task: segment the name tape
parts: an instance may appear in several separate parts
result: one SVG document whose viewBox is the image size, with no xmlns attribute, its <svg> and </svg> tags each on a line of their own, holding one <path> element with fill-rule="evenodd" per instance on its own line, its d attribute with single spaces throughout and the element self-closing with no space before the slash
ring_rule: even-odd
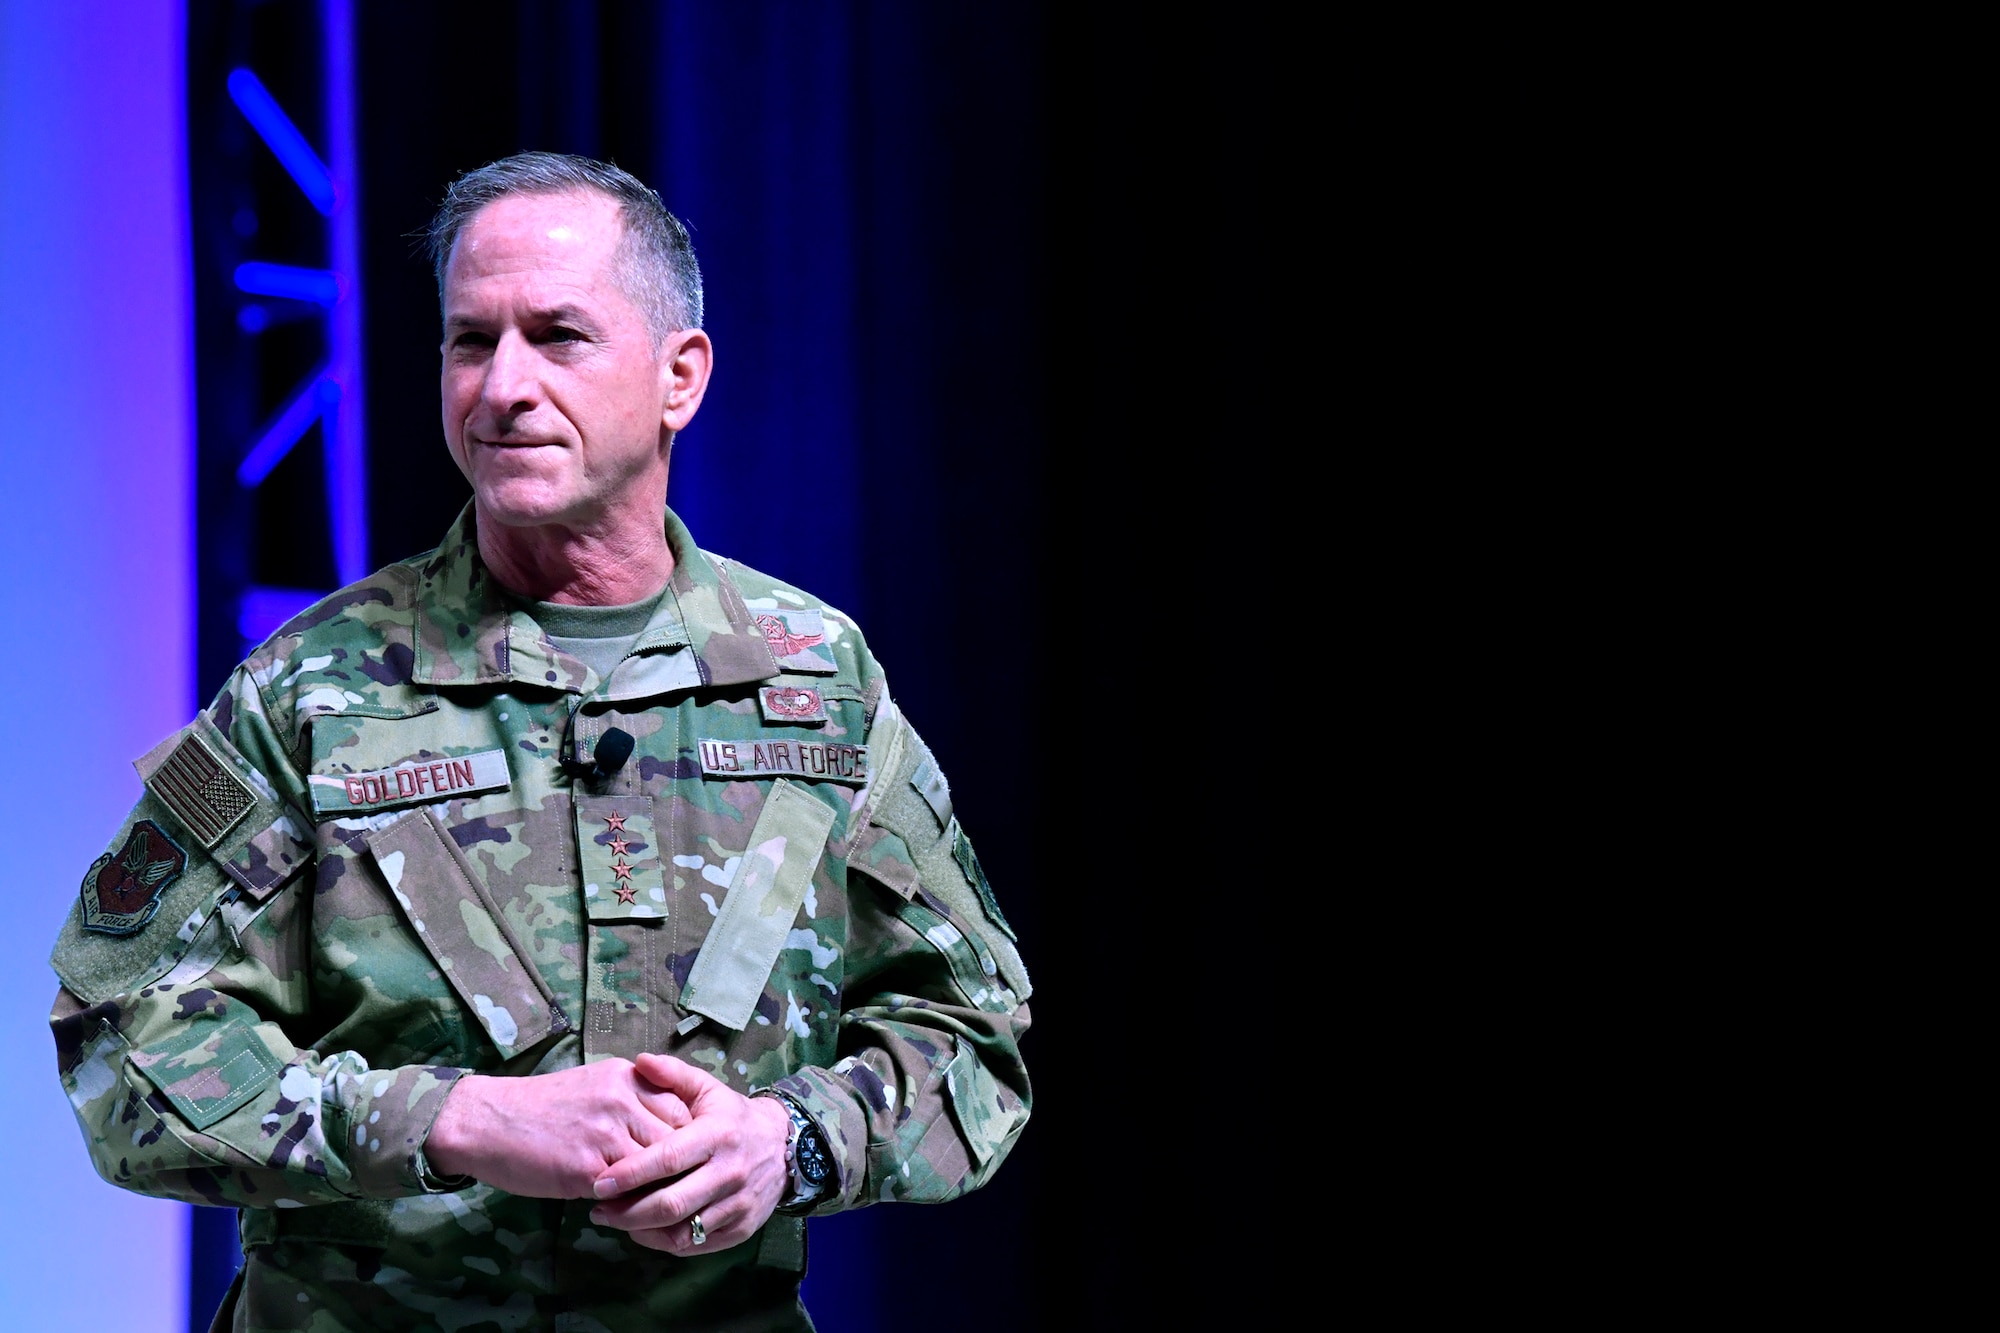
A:
<svg viewBox="0 0 2000 1333">
<path fill-rule="evenodd" d="M 412 760 L 383 769 L 335 775 L 312 774 L 309 778 L 316 810 L 360 809 L 420 799 L 440 799 L 448 796 L 508 788 L 511 784 L 506 752 L 500 748 L 468 755 L 430 760 Z"/>
</svg>

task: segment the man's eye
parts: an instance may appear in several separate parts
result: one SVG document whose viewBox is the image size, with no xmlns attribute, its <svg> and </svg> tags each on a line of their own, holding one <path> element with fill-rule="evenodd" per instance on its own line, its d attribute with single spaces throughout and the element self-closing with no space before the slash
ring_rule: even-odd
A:
<svg viewBox="0 0 2000 1333">
<path fill-rule="evenodd" d="M 582 336 L 578 331 L 566 327 L 556 326 L 547 330 L 543 336 L 545 341 L 552 342 L 570 342 L 579 340 Z"/>
<path fill-rule="evenodd" d="M 455 349 L 478 349 L 489 348 L 494 345 L 494 340 L 490 334 L 473 331 L 462 331 L 453 338 L 452 345 Z"/>
</svg>

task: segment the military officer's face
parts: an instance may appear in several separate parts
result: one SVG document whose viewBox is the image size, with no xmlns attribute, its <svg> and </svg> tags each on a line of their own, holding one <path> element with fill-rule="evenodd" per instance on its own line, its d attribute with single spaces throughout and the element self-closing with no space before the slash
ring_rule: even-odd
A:
<svg viewBox="0 0 2000 1333">
<path fill-rule="evenodd" d="M 441 391 L 444 431 L 450 453 L 474 487 L 480 519 L 512 527 L 593 528 L 622 504 L 657 504 L 664 493 L 668 431 L 680 428 L 672 363 L 686 330 L 655 349 L 643 316 L 615 279 L 614 253 L 624 227 L 615 201 L 595 193 L 506 196 L 484 208 L 460 231 L 445 271 Z"/>
</svg>

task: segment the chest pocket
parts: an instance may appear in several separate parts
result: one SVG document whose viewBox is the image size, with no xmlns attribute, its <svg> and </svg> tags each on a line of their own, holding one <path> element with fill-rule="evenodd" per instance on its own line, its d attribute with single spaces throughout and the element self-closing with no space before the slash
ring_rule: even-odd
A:
<svg viewBox="0 0 2000 1333">
<path fill-rule="evenodd" d="M 504 1058 L 509 1059 L 554 1034 L 569 1031 L 567 1018 L 501 911 L 431 808 L 418 809 L 367 836 L 368 851 L 425 949 Z"/>
</svg>

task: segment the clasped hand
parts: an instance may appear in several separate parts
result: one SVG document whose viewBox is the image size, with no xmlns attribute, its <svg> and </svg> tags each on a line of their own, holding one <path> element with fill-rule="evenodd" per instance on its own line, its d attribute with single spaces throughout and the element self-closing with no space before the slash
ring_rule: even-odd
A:
<svg viewBox="0 0 2000 1333">
<path fill-rule="evenodd" d="M 522 1077 L 464 1076 L 452 1090 L 426 1142 L 425 1155 L 438 1173 L 467 1175 L 502 1190 L 529 1197 L 598 1199 L 591 1221 L 626 1231 L 640 1244 L 685 1256 L 695 1251 L 687 1220 L 699 1212 L 706 1232 L 705 1253 L 739 1244 L 761 1227 L 785 1193 L 784 1145 L 789 1119 L 777 1099 L 744 1097 L 705 1071 L 671 1056 L 641 1054 L 636 1063 L 618 1057 L 555 1073 Z"/>
</svg>

